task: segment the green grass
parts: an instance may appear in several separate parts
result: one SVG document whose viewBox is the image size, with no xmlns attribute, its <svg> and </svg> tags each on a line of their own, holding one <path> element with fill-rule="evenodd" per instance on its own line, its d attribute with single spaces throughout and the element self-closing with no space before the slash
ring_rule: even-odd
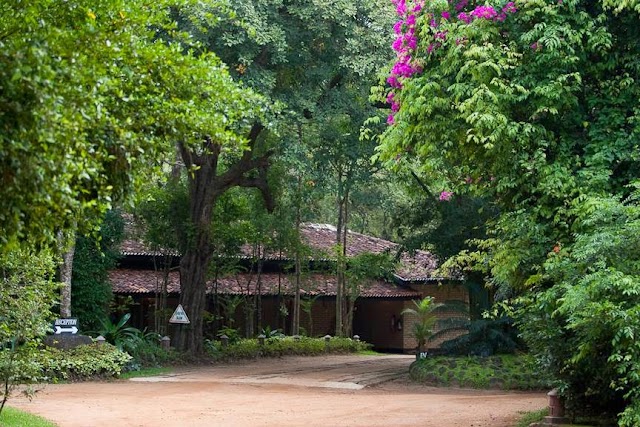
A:
<svg viewBox="0 0 640 427">
<path fill-rule="evenodd" d="M 41 417 L 27 413 L 17 409 L 5 406 L 5 407 L 0 415 L 0 425 L 3 427 L 55 427 L 57 425 Z"/>
<path fill-rule="evenodd" d="M 548 408 L 544 408 L 536 411 L 526 412 L 522 412 L 522 416 L 514 427 L 528 427 L 531 423 L 538 422 L 542 421 L 544 417 L 549 414 Z"/>
<path fill-rule="evenodd" d="M 153 368 L 144 368 L 137 371 L 131 371 L 121 374 L 119 378 L 123 379 L 127 379 L 139 377 L 147 377 L 167 374 L 173 371 L 169 368 L 159 367 Z"/>
<path fill-rule="evenodd" d="M 410 368 L 410 377 L 415 381 L 430 386 L 457 387 L 481 389 L 528 390 L 539 390 L 548 389 L 552 386 L 549 381 L 537 367 L 533 359 L 525 355 L 501 355 L 489 357 L 446 357 L 442 356 L 430 357 L 414 362 Z"/>
</svg>

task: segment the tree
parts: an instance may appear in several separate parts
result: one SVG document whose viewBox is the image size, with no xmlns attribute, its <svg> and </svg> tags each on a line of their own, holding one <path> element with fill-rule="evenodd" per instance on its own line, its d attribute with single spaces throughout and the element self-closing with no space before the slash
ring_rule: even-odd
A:
<svg viewBox="0 0 640 427">
<path fill-rule="evenodd" d="M 398 60 L 388 81 L 393 88 L 388 98 L 394 113 L 389 118 L 390 126 L 381 139 L 380 154 L 390 167 L 399 167 L 405 158 L 419 158 L 426 174 L 447 176 L 452 192 L 477 194 L 495 201 L 500 213 L 489 225 L 490 237 L 480 244 L 480 251 L 470 256 L 489 273 L 491 282 L 506 293 L 532 293 L 523 303 L 545 325 L 559 330 L 544 329 L 547 335 L 563 334 L 564 339 L 550 340 L 529 333 L 529 344 L 541 352 L 540 342 L 551 343 L 545 354 L 563 355 L 565 359 L 549 358 L 551 368 L 560 378 L 562 371 L 575 370 L 576 375 L 562 383 L 567 396 L 586 395 L 591 386 L 583 381 L 589 374 L 580 368 L 598 361 L 585 355 L 585 365 L 576 364 L 589 340 L 571 325 L 573 317 L 586 314 L 580 306 L 562 303 L 569 294 L 567 286 L 582 287 L 578 276 L 560 279 L 553 265 L 558 253 L 579 254 L 587 248 L 576 233 L 594 234 L 594 228 L 585 227 L 584 212 L 593 209 L 592 199 L 606 198 L 622 203 L 633 193 L 629 185 L 638 179 L 639 164 L 637 99 L 640 94 L 638 56 L 640 45 L 632 34 L 638 23 L 636 2 L 616 3 L 617 11 L 610 9 L 614 2 L 572 1 L 491 2 L 487 5 L 434 3 L 429 11 L 397 2 L 403 20 L 396 25 Z M 597 395 L 598 405 L 623 401 L 628 406 L 636 386 L 628 380 L 624 363 L 616 359 L 616 339 L 610 339 L 608 348 L 601 348 L 607 358 L 607 375 L 613 391 Z M 589 266 L 612 281 L 616 274 L 603 263 Z M 618 422 L 630 426 L 638 409 L 630 406 Z M 549 291 L 554 294 L 549 306 L 533 302 Z M 555 323 L 551 313 L 566 313 L 568 322 Z M 598 327 L 590 332 L 607 341 Z"/>
<path fill-rule="evenodd" d="M 251 158 L 262 127 L 258 122 L 265 117 L 266 105 L 262 98 L 235 83 L 220 60 L 211 53 L 203 53 L 197 44 L 176 29 L 168 6 L 180 7 L 189 2 L 159 2 L 155 6 L 118 0 L 58 4 L 48 0 L 27 3 L 19 1 L 3 2 L 0 36 L 3 46 L 0 62 L 0 78 L 4 83 L 0 100 L 4 113 L 0 120 L 2 147 L 0 153 L 3 175 L 0 193 L 4 201 L 0 223 L 3 249 L 22 239 L 44 244 L 54 242 L 57 231 L 69 229 L 76 218 L 83 218 L 89 229 L 114 201 L 129 194 L 141 166 L 152 167 L 160 154 L 175 152 L 176 145 L 188 172 L 191 194 L 191 225 L 197 230 L 208 230 L 211 204 L 230 185 L 258 185 L 264 190 L 262 175 L 249 177 L 244 174 L 253 168 L 263 172 L 268 160 L 268 151 Z M 208 237 L 203 232 L 183 253 L 183 305 L 200 314 L 204 291 L 202 268 L 206 271 L 210 254 Z M 201 318 L 197 315 L 194 324 L 198 340 L 186 340 L 201 343 Z M 222 162 L 237 163 L 227 168 Z"/>
<path fill-rule="evenodd" d="M 3 83 L 0 101 L 4 113 L 0 119 L 2 130 L 0 156 L 3 174 L 0 192 L 4 202 L 0 222 L 2 248 L 7 248 L 22 239 L 41 244 L 51 244 L 56 241 L 57 232 L 72 227 L 76 218 L 81 217 L 83 230 L 91 229 L 114 200 L 128 192 L 134 179 L 136 166 L 153 158 L 170 130 L 158 118 L 170 113 L 162 87 L 163 81 L 148 66 L 166 62 L 165 69 L 177 70 L 164 60 L 175 55 L 175 49 L 154 41 L 154 25 L 158 29 L 170 24 L 161 8 L 151 8 L 135 2 L 122 1 L 58 3 L 47 0 L 28 2 L 9 0 L 0 7 L 0 40 L 3 47 L 0 56 L 0 79 Z"/>
<path fill-rule="evenodd" d="M 38 351 L 38 341 L 51 327 L 52 313 L 50 309 L 56 299 L 58 285 L 53 279 L 56 265 L 52 251 L 37 251 L 27 248 L 11 250 L 0 255 L 0 328 L 0 373 L 1 389 L 0 414 L 9 398 L 14 386 L 29 378 L 36 379 L 39 375 L 39 367 L 33 362 L 34 356 Z"/>
<path fill-rule="evenodd" d="M 210 211 L 220 195 L 234 186 L 259 188 L 269 208 L 272 200 L 266 178 L 272 154 L 288 143 L 298 143 L 306 121 L 314 121 L 312 135 L 322 129 L 327 115 L 318 114 L 325 108 L 329 111 L 333 99 L 341 86 L 362 90 L 355 76 L 370 74 L 380 62 L 378 57 L 369 58 L 372 46 L 382 46 L 383 37 L 379 31 L 387 10 L 377 3 L 340 1 L 336 3 L 286 4 L 271 0 L 255 0 L 224 5 L 195 3 L 173 9 L 173 15 L 184 30 L 189 31 L 201 51 L 214 52 L 231 67 L 234 77 L 281 105 L 286 105 L 280 114 L 270 119 L 279 133 L 278 138 L 263 134 L 259 121 L 248 130 L 248 142 L 242 155 L 227 160 L 222 167 L 218 169 L 219 142 L 213 135 L 195 152 L 192 147 L 180 147 L 181 157 L 187 167 L 194 165 L 189 175 L 191 220 L 195 232 L 192 246 L 183 253 L 181 264 L 181 302 L 194 318 L 186 340 L 178 340 L 178 346 L 195 351 L 202 350 L 201 318 L 207 269 L 212 249 L 210 238 Z M 331 130 L 349 120 L 348 114 L 343 112 L 328 122 L 326 129 Z M 351 135 L 358 135 L 356 129 L 350 129 Z M 251 105 L 261 104 L 255 100 Z"/>
</svg>

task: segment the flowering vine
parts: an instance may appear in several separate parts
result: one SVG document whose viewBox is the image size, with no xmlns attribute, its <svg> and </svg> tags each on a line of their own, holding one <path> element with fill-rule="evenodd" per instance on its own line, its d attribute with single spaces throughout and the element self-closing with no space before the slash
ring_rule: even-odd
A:
<svg viewBox="0 0 640 427">
<path fill-rule="evenodd" d="M 396 7 L 396 12 L 400 18 L 393 27 L 396 38 L 392 45 L 392 47 L 396 53 L 396 60 L 387 79 L 387 83 L 394 89 L 387 96 L 387 101 L 391 106 L 392 111 L 387 120 L 388 125 L 394 124 L 394 115 L 400 109 L 400 104 L 396 99 L 394 90 L 398 90 L 402 89 L 402 83 L 401 79 L 408 78 L 421 71 L 421 67 L 415 63 L 413 56 L 417 47 L 416 24 L 417 17 L 424 7 L 424 1 L 391 0 Z"/>
<path fill-rule="evenodd" d="M 386 81 L 392 89 L 385 99 L 392 109 L 386 122 L 390 125 L 395 124 L 395 115 L 400 109 L 400 104 L 396 95 L 403 87 L 403 80 L 409 78 L 422 71 L 422 67 L 415 57 L 418 43 L 416 32 L 417 20 L 421 13 L 430 18 L 429 23 L 433 30 L 433 40 L 426 46 L 426 51 L 429 56 L 447 40 L 447 31 L 439 29 L 439 25 L 444 21 L 452 21 L 452 11 L 446 10 L 440 13 L 440 24 L 436 19 L 437 14 L 433 11 L 425 12 L 425 0 L 390 0 L 396 7 L 396 12 L 400 18 L 393 27 L 396 38 L 391 46 L 396 53 L 396 60 Z M 490 5 L 477 5 L 472 7 L 469 0 L 449 1 L 457 15 L 457 20 L 466 24 L 470 24 L 475 20 L 488 20 L 499 22 L 506 20 L 508 14 L 516 13 L 517 9 L 513 1 L 508 1 L 500 9 Z M 464 40 L 456 39 L 456 44 L 460 44 Z"/>
</svg>

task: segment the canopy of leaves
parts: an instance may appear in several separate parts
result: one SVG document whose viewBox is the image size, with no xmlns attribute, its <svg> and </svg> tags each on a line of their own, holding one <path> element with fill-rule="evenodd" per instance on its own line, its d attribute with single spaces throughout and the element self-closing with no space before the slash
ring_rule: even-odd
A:
<svg viewBox="0 0 640 427">
<path fill-rule="evenodd" d="M 507 7 L 510 12 L 496 19 L 473 12 L 480 3 L 464 1 L 461 10 L 446 2 L 433 2 L 432 16 L 422 12 L 416 23 L 417 44 L 413 64 L 422 71 L 402 81 L 394 96 L 399 105 L 395 120 L 382 137 L 380 156 L 392 167 L 401 167 L 405 158 L 420 158 L 426 175 L 447 177 L 454 192 L 481 195 L 495 201 L 501 215 L 489 224 L 490 238 L 479 245 L 484 253 L 468 256 L 490 274 L 493 282 L 504 289 L 533 290 L 532 298 L 545 300 L 525 305 L 539 326 L 528 336 L 530 344 L 540 353 L 551 354 L 550 367 L 564 382 L 567 395 L 594 397 L 589 401 L 621 409 L 635 400 L 638 384 L 628 361 L 636 357 L 633 345 L 623 345 L 638 323 L 629 307 L 635 306 L 634 274 L 635 256 L 632 252 L 634 215 L 619 212 L 636 205 L 630 185 L 640 178 L 639 119 L 640 44 L 637 35 L 638 22 L 637 2 L 532 0 L 509 3 L 495 0 L 481 6 L 499 12 Z M 623 425 L 637 425 L 638 408 L 630 406 L 619 422 Z M 615 216 L 606 220 L 596 214 L 599 209 Z M 599 368 L 599 376 L 592 382 L 584 381 Z M 555 260 L 564 253 L 562 268 Z"/>
<path fill-rule="evenodd" d="M 108 271 L 114 268 L 120 256 L 119 247 L 123 237 L 124 229 L 124 222 L 119 211 L 113 210 L 107 212 L 101 225 L 99 233 L 87 236 L 77 236 L 73 264 L 71 308 L 73 315 L 79 319 L 82 332 L 97 330 L 101 323 L 108 318 L 110 303 L 113 297 L 111 287 L 108 278 Z"/>
<path fill-rule="evenodd" d="M 198 144 L 204 135 L 214 136 L 223 143 L 236 146 L 244 144 L 234 131 L 263 107 L 258 97 L 234 83 L 219 60 L 211 54 L 199 55 L 185 50 L 184 43 L 164 43 L 159 38 L 169 32 L 180 38 L 169 18 L 166 2 L 154 2 L 153 6 L 142 2 L 120 0 L 60 2 L 45 0 L 30 1 L 8 0 L 0 6 L 0 139 L 0 162 L 2 173 L 0 186 L 3 208 L 0 214 L 0 242 L 4 248 L 7 243 L 27 238 L 38 243 L 53 241 L 56 231 L 71 225 L 74 215 L 82 214 L 86 221 L 100 217 L 114 199 L 128 194 L 140 164 L 148 165 L 177 140 Z"/>
</svg>

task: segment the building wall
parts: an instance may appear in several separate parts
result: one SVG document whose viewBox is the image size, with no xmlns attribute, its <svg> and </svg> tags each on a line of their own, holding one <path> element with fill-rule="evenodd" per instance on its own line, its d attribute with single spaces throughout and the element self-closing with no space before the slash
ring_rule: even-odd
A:
<svg viewBox="0 0 640 427">
<path fill-rule="evenodd" d="M 404 328 L 401 313 L 405 303 L 411 301 L 405 301 L 401 299 L 389 299 L 375 298 L 365 299 L 361 298 L 356 301 L 353 329 L 354 335 L 359 335 L 361 339 L 373 345 L 375 349 L 397 351 L 404 351 L 403 342 Z"/>
<path fill-rule="evenodd" d="M 425 284 L 414 284 L 410 287 L 419 292 L 424 297 L 429 296 L 434 297 L 434 302 L 439 303 L 445 303 L 453 301 L 461 301 L 467 304 L 469 303 L 469 294 L 466 288 L 462 284 L 455 282 L 450 283 L 440 284 L 431 283 Z M 403 332 L 403 348 L 406 350 L 413 350 L 417 348 L 417 342 L 412 336 L 411 331 L 416 320 L 414 316 L 404 315 L 403 320 L 404 325 Z M 433 341 L 426 342 L 426 348 L 429 350 L 437 349 L 444 341 L 454 338 L 461 333 L 452 331 Z M 454 316 L 462 316 L 459 312 L 448 310 L 436 312 L 436 319 L 445 319 Z M 406 301 L 403 308 L 415 308 L 414 304 L 410 301 Z M 436 322 L 436 332 L 438 327 Z"/>
<path fill-rule="evenodd" d="M 353 333 L 360 336 L 362 340 L 371 343 L 377 349 L 391 351 L 413 352 L 416 347 L 416 341 L 411 335 L 412 325 L 415 320 L 410 316 L 401 314 L 404 308 L 414 307 L 410 299 L 390 298 L 359 298 L 356 302 L 353 327 Z M 321 297 L 316 299 L 312 307 L 313 322 L 310 323 L 308 314 L 302 311 L 300 315 L 300 325 L 308 335 L 316 337 L 335 334 L 335 297 Z M 264 296 L 262 300 L 262 328 L 281 329 L 286 335 L 291 335 L 293 314 L 293 297 Z M 448 283 L 441 285 L 432 283 L 428 284 L 414 284 L 410 287 L 424 296 L 433 296 L 436 302 L 444 302 L 455 300 L 469 303 L 469 295 L 465 287 L 456 283 Z M 130 309 L 133 314 L 131 324 L 136 327 L 153 329 L 154 298 L 147 296 L 135 296 L 135 303 Z M 243 337 L 245 332 L 245 320 L 244 309 L 241 304 L 237 309 L 233 326 L 238 329 Z M 437 348 L 444 340 L 454 338 L 455 333 L 435 341 L 427 343 L 427 348 Z M 178 305 L 178 298 L 174 296 L 168 299 L 168 307 L 172 310 Z M 436 317 L 443 318 L 460 314 L 452 312 L 440 312 Z M 175 333 L 175 326 L 169 326 L 167 332 L 170 336 Z M 215 311 L 211 300 L 208 309 L 211 313 Z M 286 317 L 281 314 L 281 306 L 288 312 Z M 229 325 L 228 320 L 223 320 L 218 326 Z M 255 331 L 256 336 L 261 331 Z"/>
</svg>

